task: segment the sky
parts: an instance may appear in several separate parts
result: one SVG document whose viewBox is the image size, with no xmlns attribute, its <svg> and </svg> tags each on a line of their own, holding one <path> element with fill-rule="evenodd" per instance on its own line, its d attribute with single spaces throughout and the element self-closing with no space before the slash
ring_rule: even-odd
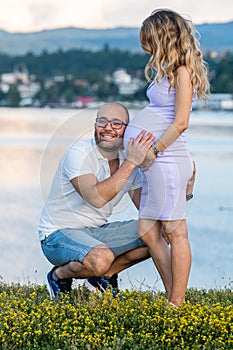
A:
<svg viewBox="0 0 233 350">
<path fill-rule="evenodd" d="M 121 26 L 134 27 L 140 27 L 142 20 L 148 16 L 155 8 L 169 8 L 177 11 L 182 14 L 190 16 L 195 24 L 218 22 L 227 22 L 233 20 L 233 0 L 224 0 L 220 1 L 206 0 L 199 1 L 195 0 L 158 0 L 144 0 L 142 1 L 136 0 L 41 0 L 0 0 L 0 29 L 12 32 L 29 32 L 47 29 L 61 28 L 73 26 L 73 27 L 90 28 L 94 29 L 98 28 L 112 28 Z"/>
</svg>

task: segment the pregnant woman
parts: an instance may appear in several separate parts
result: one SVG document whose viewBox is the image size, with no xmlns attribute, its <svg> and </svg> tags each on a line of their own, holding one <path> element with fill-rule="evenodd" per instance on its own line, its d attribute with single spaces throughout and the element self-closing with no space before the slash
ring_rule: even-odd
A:
<svg viewBox="0 0 233 350">
<path fill-rule="evenodd" d="M 140 33 L 141 46 L 145 52 L 150 54 L 150 58 L 145 68 L 145 75 L 150 84 L 147 90 L 147 96 L 149 100 L 148 106 L 138 113 L 126 128 L 125 135 L 125 146 L 131 137 L 136 138 L 142 129 L 152 132 L 155 137 L 153 148 L 156 157 L 151 167 L 144 174 L 144 179 L 141 196 L 139 215 L 139 231 L 142 239 L 149 249 L 150 253 L 163 281 L 169 302 L 174 306 L 178 306 L 185 300 L 185 296 L 191 264 L 191 253 L 188 238 L 188 233 L 186 221 L 186 186 L 193 173 L 193 163 L 186 147 L 184 132 L 188 127 L 191 107 L 194 97 L 206 99 L 209 87 L 206 70 L 195 34 L 194 28 L 190 19 L 186 19 L 174 11 L 164 9 L 155 11 L 143 22 Z M 171 244 L 169 250 L 167 243 Z"/>
</svg>

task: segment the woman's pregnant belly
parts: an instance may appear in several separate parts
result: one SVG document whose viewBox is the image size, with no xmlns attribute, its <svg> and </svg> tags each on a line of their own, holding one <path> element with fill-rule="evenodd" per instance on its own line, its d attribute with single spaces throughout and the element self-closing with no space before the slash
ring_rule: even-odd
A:
<svg viewBox="0 0 233 350">
<path fill-rule="evenodd" d="M 152 133 L 155 137 L 155 141 L 161 137 L 161 136 L 172 123 L 174 119 L 174 116 L 168 116 L 170 115 L 163 116 L 161 109 L 156 110 L 150 107 L 146 107 L 136 115 L 136 117 L 130 122 L 126 128 L 124 135 L 124 146 L 125 150 L 131 137 L 135 140 L 142 130 L 146 130 Z M 182 135 L 177 138 L 164 152 L 164 156 L 168 155 L 167 152 L 174 151 L 178 152 L 182 150 L 183 152 L 186 148 L 186 145 L 183 133 Z"/>
</svg>

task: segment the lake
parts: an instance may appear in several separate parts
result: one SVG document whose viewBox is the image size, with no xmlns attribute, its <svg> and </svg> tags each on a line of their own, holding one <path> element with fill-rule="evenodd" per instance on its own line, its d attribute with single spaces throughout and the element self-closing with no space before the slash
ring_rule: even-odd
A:
<svg viewBox="0 0 233 350">
<path fill-rule="evenodd" d="M 42 284 L 46 272 L 51 266 L 46 260 L 41 252 L 37 234 L 37 225 L 42 207 L 50 186 L 58 161 L 69 145 L 78 137 L 91 137 L 93 124 L 96 114 L 96 109 L 75 110 L 51 109 L 22 109 L 0 108 L 0 115 L 0 188 L 1 192 L 0 211 L 1 226 L 0 237 L 1 242 L 0 273 L 4 282 L 19 282 L 23 284 L 30 282 Z M 192 155 L 197 165 L 197 177 L 194 193 L 194 199 L 188 203 L 188 227 L 193 259 L 189 283 L 189 287 L 206 288 L 222 288 L 232 286 L 233 270 L 233 189 L 232 183 L 233 177 L 233 116 L 231 112 L 217 111 L 193 111 L 191 115 L 190 127 L 186 133 L 187 141 Z M 120 274 L 120 285 L 122 289 L 128 288 L 147 289 L 162 289 L 161 282 L 151 260 L 136 265 Z M 120 219 L 137 218 L 137 211 L 130 205 L 127 196 L 122 203 L 116 209 L 111 220 Z M 131 110 L 131 117 L 135 114 L 136 110 Z"/>
</svg>

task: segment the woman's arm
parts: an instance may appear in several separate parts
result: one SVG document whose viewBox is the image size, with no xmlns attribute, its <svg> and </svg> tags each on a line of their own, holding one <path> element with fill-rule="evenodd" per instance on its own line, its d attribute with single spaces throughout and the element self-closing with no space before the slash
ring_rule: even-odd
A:
<svg viewBox="0 0 233 350">
<path fill-rule="evenodd" d="M 176 70 L 175 85 L 176 92 L 175 109 L 175 117 L 174 121 L 161 136 L 156 143 L 156 147 L 159 151 L 163 151 L 173 143 L 182 133 L 182 132 L 188 128 L 191 107 L 192 101 L 193 92 L 193 88 L 191 82 L 189 72 L 185 66 L 181 66 Z"/>
</svg>

